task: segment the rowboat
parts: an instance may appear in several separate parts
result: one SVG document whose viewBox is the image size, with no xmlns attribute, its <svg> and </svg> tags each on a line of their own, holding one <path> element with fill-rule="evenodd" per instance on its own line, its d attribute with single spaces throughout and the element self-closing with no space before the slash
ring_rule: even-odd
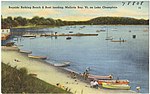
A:
<svg viewBox="0 0 150 94">
<path fill-rule="evenodd" d="M 63 62 L 65 63 L 60 63 L 54 64 L 54 66 L 59 67 L 65 67 L 70 65 L 70 62 Z"/>
<path fill-rule="evenodd" d="M 124 90 L 130 90 L 131 87 L 129 85 L 123 84 L 119 84 L 111 83 L 107 83 L 103 82 L 102 85 L 103 88 L 111 89 Z"/>
<path fill-rule="evenodd" d="M 113 79 L 113 76 L 111 75 L 105 76 L 93 75 L 89 74 L 88 77 L 89 79 L 96 80 L 109 80 Z"/>
<path fill-rule="evenodd" d="M 22 53 L 31 54 L 33 52 L 31 51 L 21 50 L 18 52 Z"/>
<path fill-rule="evenodd" d="M 47 57 L 43 56 L 36 56 L 29 54 L 28 53 L 28 57 L 38 59 L 47 59 Z"/>
<path fill-rule="evenodd" d="M 129 81 L 127 80 L 99 80 L 97 81 L 99 85 L 102 85 L 103 82 L 108 83 L 123 84 L 129 84 Z"/>
</svg>

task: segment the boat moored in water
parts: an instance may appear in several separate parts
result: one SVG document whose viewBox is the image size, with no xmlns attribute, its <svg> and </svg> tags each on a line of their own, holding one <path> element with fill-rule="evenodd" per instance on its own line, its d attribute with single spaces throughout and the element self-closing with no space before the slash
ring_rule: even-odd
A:
<svg viewBox="0 0 150 94">
<path fill-rule="evenodd" d="M 103 82 L 102 85 L 103 88 L 111 89 L 124 90 L 130 90 L 131 87 L 129 85 L 125 84 L 121 84 L 111 83 L 107 83 Z"/>
<path fill-rule="evenodd" d="M 120 40 L 111 40 L 111 42 L 125 42 L 128 41 L 121 38 L 118 39 Z"/>
<path fill-rule="evenodd" d="M 126 42 L 126 40 L 111 40 L 111 42 Z"/>
<path fill-rule="evenodd" d="M 67 37 L 66 40 L 70 40 L 71 38 L 72 37 Z"/>
</svg>

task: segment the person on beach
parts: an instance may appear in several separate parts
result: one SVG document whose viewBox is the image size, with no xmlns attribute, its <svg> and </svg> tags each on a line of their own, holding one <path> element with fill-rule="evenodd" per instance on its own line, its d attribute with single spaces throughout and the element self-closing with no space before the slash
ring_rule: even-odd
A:
<svg viewBox="0 0 150 94">
<path fill-rule="evenodd" d="M 84 71 L 83 76 L 84 80 L 87 80 L 88 76 L 89 75 L 85 72 Z"/>
<path fill-rule="evenodd" d="M 87 74 L 89 74 L 89 70 L 87 68 L 85 72 Z"/>
<path fill-rule="evenodd" d="M 91 88 L 93 88 L 94 84 L 94 82 L 95 81 L 91 80 L 90 85 Z"/>
<path fill-rule="evenodd" d="M 95 80 L 94 79 L 93 88 L 99 89 L 98 88 L 98 82 Z"/>
<path fill-rule="evenodd" d="M 73 72 L 71 72 L 71 78 L 76 79 L 76 74 Z"/>
<path fill-rule="evenodd" d="M 84 81 L 85 80 L 87 80 L 89 73 L 87 68 L 83 74 Z"/>
<path fill-rule="evenodd" d="M 17 59 L 14 59 L 15 62 L 21 62 Z"/>
</svg>

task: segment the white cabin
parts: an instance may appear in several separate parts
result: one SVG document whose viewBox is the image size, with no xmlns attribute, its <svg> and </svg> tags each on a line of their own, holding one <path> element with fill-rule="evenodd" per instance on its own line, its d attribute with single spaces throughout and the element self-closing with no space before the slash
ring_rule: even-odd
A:
<svg viewBox="0 0 150 94">
<path fill-rule="evenodd" d="M 10 29 L 1 29 L 1 34 L 10 34 Z"/>
</svg>

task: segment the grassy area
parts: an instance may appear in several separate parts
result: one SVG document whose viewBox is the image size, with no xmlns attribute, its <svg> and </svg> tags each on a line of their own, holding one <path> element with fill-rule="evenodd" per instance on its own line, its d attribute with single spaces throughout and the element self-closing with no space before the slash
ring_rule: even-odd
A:
<svg viewBox="0 0 150 94">
<path fill-rule="evenodd" d="M 1 71 L 2 75 L 2 83 L 1 87 L 2 93 L 52 93 L 50 94 L 57 93 L 64 93 L 64 94 L 68 93 L 70 94 L 69 92 L 55 86 L 45 82 L 37 78 L 32 76 L 33 75 L 28 75 L 27 70 L 26 68 L 20 68 L 18 71 L 16 67 L 12 67 L 8 64 L 6 64 L 2 63 L 2 67 Z"/>
</svg>

